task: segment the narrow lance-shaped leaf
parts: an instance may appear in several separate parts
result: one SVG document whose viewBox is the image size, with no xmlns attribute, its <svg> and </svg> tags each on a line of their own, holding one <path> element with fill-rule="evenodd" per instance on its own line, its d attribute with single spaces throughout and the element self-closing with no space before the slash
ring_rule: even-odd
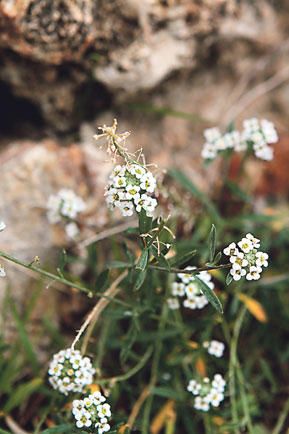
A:
<svg viewBox="0 0 289 434">
<path fill-rule="evenodd" d="M 145 211 L 142 209 L 140 213 L 138 214 L 139 216 L 139 230 L 140 234 L 145 234 L 149 232 L 152 228 L 152 223 L 153 219 L 152 218 L 147 216 Z"/>
<path fill-rule="evenodd" d="M 210 262 L 213 262 L 215 254 L 216 246 L 216 228 L 214 224 L 212 224 L 212 225 L 209 237 L 209 258 Z"/>
<path fill-rule="evenodd" d="M 228 285 L 232 282 L 233 278 L 231 274 L 229 272 L 226 277 L 226 285 Z"/>
<path fill-rule="evenodd" d="M 149 253 L 148 249 L 144 249 L 142 253 L 136 266 L 136 269 L 138 269 L 142 271 L 144 271 L 147 267 L 149 257 Z"/>
<path fill-rule="evenodd" d="M 194 276 L 194 277 L 197 281 L 199 285 L 202 292 L 205 296 L 209 302 L 219 313 L 223 313 L 223 309 L 222 305 L 220 301 L 216 295 L 213 291 L 213 290 L 209 288 L 207 284 L 205 283 L 199 278 L 195 275 Z"/>
</svg>

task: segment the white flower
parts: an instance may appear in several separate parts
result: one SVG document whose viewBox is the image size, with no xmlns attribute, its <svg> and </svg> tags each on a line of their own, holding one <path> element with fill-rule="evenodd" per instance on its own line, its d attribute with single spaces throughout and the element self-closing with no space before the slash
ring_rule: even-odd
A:
<svg viewBox="0 0 289 434">
<path fill-rule="evenodd" d="M 207 350 L 209 354 L 214 356 L 218 358 L 221 358 L 223 355 L 225 347 L 224 343 L 216 340 L 213 340 L 209 342 L 204 342 L 203 345 Z"/>
<path fill-rule="evenodd" d="M 82 392 L 87 385 L 92 384 L 95 370 L 92 366 L 90 359 L 87 357 L 83 357 L 79 351 L 70 349 L 62 350 L 54 355 L 49 367 L 48 373 L 50 376 L 49 381 L 53 388 L 66 395 L 70 392 Z"/>
<path fill-rule="evenodd" d="M 74 222 L 70 222 L 65 226 L 65 230 L 67 237 L 71 239 L 75 239 L 79 233 L 79 229 L 76 223 Z"/>
<path fill-rule="evenodd" d="M 147 173 L 145 168 L 143 166 L 135 164 L 128 166 L 128 171 L 138 179 L 140 179 Z"/>
<path fill-rule="evenodd" d="M 207 141 L 207 142 L 212 143 L 217 140 L 221 137 L 221 133 L 219 129 L 219 128 L 214 127 L 214 128 L 205 129 L 204 132 L 204 136 Z"/>
<path fill-rule="evenodd" d="M 194 299 L 196 295 L 198 295 L 200 294 L 200 290 L 196 283 L 194 282 L 189 282 L 185 287 L 185 292 L 186 296 L 190 299 Z"/>
<path fill-rule="evenodd" d="M 205 143 L 202 150 L 201 155 L 203 159 L 205 159 L 212 160 L 216 158 L 217 154 L 217 148 L 215 144 L 207 143 Z"/>
<path fill-rule="evenodd" d="M 110 404 L 105 403 L 97 406 L 97 408 L 98 416 L 101 418 L 107 417 L 106 418 L 111 416 Z"/>
<path fill-rule="evenodd" d="M 177 275 L 181 280 L 184 284 L 186 284 L 192 281 L 194 278 L 193 274 L 187 273 L 178 273 Z M 186 266 L 185 270 L 191 271 L 195 269 L 197 267 L 189 267 L 191 266 L 187 267 Z"/>
<path fill-rule="evenodd" d="M 126 187 L 126 180 L 125 176 L 117 176 L 113 179 L 113 183 L 116 188 Z"/>
<path fill-rule="evenodd" d="M 172 288 L 171 292 L 173 296 L 184 296 L 185 294 L 185 285 L 183 283 L 177 282 L 173 282 L 172 284 Z"/>
<path fill-rule="evenodd" d="M 210 403 L 213 407 L 218 407 L 220 404 L 224 399 L 224 394 L 221 392 L 215 389 L 212 389 L 208 396 Z"/>
<path fill-rule="evenodd" d="M 180 305 L 179 300 L 176 298 L 169 298 L 168 297 L 167 302 L 169 309 L 174 310 L 179 309 Z"/>
<path fill-rule="evenodd" d="M 86 427 L 90 427 L 92 424 L 91 419 L 87 416 L 89 415 L 83 414 L 82 414 L 80 419 L 78 421 L 77 419 L 76 426 L 79 428 Z"/>
<path fill-rule="evenodd" d="M 252 243 L 254 248 L 259 248 L 260 246 L 260 240 L 256 238 L 250 233 L 249 232 L 246 236 L 246 238 L 250 240 Z"/>
<path fill-rule="evenodd" d="M 195 301 L 196 303 L 196 305 L 198 309 L 202 309 L 208 304 L 208 300 L 207 299 L 204 295 L 199 295 L 201 296 L 197 296 Z"/>
<path fill-rule="evenodd" d="M 237 255 L 238 254 L 238 250 L 236 246 L 236 243 L 232 242 L 234 243 L 232 243 L 227 247 L 223 250 L 224 254 L 227 256 Z"/>
<path fill-rule="evenodd" d="M 95 424 L 95 426 L 98 430 L 98 434 L 103 434 L 104 432 L 108 432 L 110 429 L 110 425 L 104 420 L 102 420 L 102 421 Z"/>
<path fill-rule="evenodd" d="M 257 252 L 256 255 L 256 265 L 259 267 L 267 267 L 268 265 L 268 254 L 263 252 Z"/>
<path fill-rule="evenodd" d="M 144 190 L 148 192 L 153 193 L 156 187 L 156 181 L 153 175 L 149 172 L 142 176 L 141 181 L 140 187 Z"/>
<path fill-rule="evenodd" d="M 236 256 L 232 256 L 230 257 L 230 261 L 232 264 L 233 268 L 238 269 L 246 267 L 248 264 L 248 260 L 244 257 L 244 253 L 240 252 L 238 252 Z"/>
<path fill-rule="evenodd" d="M 261 267 L 251 266 L 248 273 L 247 272 L 246 279 L 249 280 L 258 280 L 260 277 L 260 273 L 262 272 L 262 268 Z"/>
<path fill-rule="evenodd" d="M 185 299 L 183 302 L 183 306 L 190 309 L 194 310 L 197 309 L 196 298 L 194 299 Z"/>
<path fill-rule="evenodd" d="M 198 395 L 201 389 L 201 385 L 195 380 L 190 380 L 190 381 L 187 387 L 187 390 L 193 394 L 194 395 Z"/>
<path fill-rule="evenodd" d="M 247 238 L 242 238 L 242 239 L 239 243 L 238 241 L 238 245 L 244 253 L 248 253 L 253 249 L 253 245 L 252 241 Z"/>
<path fill-rule="evenodd" d="M 0 221 L 0 232 L 1 232 L 6 228 L 6 224 L 2 221 Z"/>
<path fill-rule="evenodd" d="M 224 390 L 226 385 L 226 381 L 224 379 L 221 374 L 215 374 L 212 383 L 212 387 L 217 390 L 221 392 L 225 391 Z"/>
<path fill-rule="evenodd" d="M 131 199 L 138 198 L 140 197 L 139 190 L 140 192 L 140 187 L 138 186 L 129 184 L 126 188 L 126 199 Z"/>
<path fill-rule="evenodd" d="M 209 411 L 210 408 L 209 403 L 207 403 L 205 399 L 199 396 L 198 395 L 195 399 L 194 405 L 195 409 L 206 412 Z"/>
<path fill-rule="evenodd" d="M 120 202 L 119 207 L 123 216 L 132 216 L 133 214 L 133 204 L 131 202 L 127 201 L 122 201 L 124 202 Z"/>
<path fill-rule="evenodd" d="M 241 277 L 245 276 L 246 275 L 246 271 L 245 269 L 237 268 L 231 268 L 230 273 L 235 281 L 237 281 L 241 279 Z"/>
</svg>

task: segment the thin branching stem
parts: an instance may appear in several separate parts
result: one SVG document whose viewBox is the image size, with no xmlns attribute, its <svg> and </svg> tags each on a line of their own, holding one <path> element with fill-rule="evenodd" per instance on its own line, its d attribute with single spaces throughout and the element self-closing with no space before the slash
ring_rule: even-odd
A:
<svg viewBox="0 0 289 434">
<path fill-rule="evenodd" d="M 93 320 L 97 321 L 97 320 L 101 313 L 107 306 L 111 300 L 113 300 L 115 296 L 119 291 L 119 287 L 118 287 L 121 282 L 127 276 L 128 272 L 127 270 L 117 277 L 103 295 L 106 297 L 98 301 L 85 320 L 77 334 L 71 346 L 72 350 L 80 339 L 82 335 Z M 86 347 L 83 349 L 85 353 Z M 87 340 L 88 343 L 89 336 Z"/>
<path fill-rule="evenodd" d="M 184 269 L 172 268 L 168 269 L 160 266 L 149 264 L 149 268 L 157 270 L 166 272 L 193 275 L 198 273 L 202 271 L 208 271 L 222 269 L 226 269 L 231 267 L 231 264 L 224 264 L 209 266 L 197 267 L 193 269 Z"/>
<path fill-rule="evenodd" d="M 116 303 L 122 305 L 126 307 L 131 307 L 130 304 L 116 298 L 107 296 L 103 293 L 93 291 L 90 289 L 78 283 L 71 281 L 67 279 L 62 276 L 56 275 L 32 264 L 28 264 L 23 261 L 1 251 L 0 252 L 0 256 L 9 261 L 27 269 L 37 273 L 45 277 L 63 284 L 77 289 L 89 295 L 91 294 L 96 297 L 103 298 Z"/>
<path fill-rule="evenodd" d="M 149 347 L 148 349 L 135 366 L 131 369 L 125 373 L 117 376 L 97 380 L 97 383 L 101 385 L 104 384 L 108 384 L 112 385 L 118 382 L 124 381 L 130 378 L 140 371 L 145 365 L 150 357 L 151 357 L 153 351 L 153 347 Z"/>
</svg>

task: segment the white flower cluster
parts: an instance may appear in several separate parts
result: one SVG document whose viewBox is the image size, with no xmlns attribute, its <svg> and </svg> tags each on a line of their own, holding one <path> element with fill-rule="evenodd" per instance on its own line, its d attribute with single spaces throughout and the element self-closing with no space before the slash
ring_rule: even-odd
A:
<svg viewBox="0 0 289 434">
<path fill-rule="evenodd" d="M 134 210 L 139 214 L 143 208 L 147 216 L 152 217 L 158 201 L 151 195 L 155 192 L 156 186 L 156 180 L 152 173 L 145 168 L 144 166 L 136 164 L 128 164 L 126 165 L 117 165 L 114 169 L 109 178 L 109 183 L 105 193 L 107 205 L 111 208 L 119 208 L 123 216 L 129 216 L 133 215 Z"/>
<path fill-rule="evenodd" d="M 262 267 L 268 267 L 268 254 L 257 250 L 260 246 L 260 240 L 254 237 L 252 234 L 248 233 L 242 240 L 237 243 L 232 243 L 227 247 L 223 250 L 224 254 L 230 257 L 230 261 L 232 265 L 230 270 L 230 274 L 232 275 L 233 279 L 237 281 L 241 279 L 245 275 L 247 280 L 258 280 L 262 271 Z"/>
<path fill-rule="evenodd" d="M 77 196 L 73 190 L 67 189 L 61 189 L 58 193 L 54 195 L 50 195 L 47 205 L 47 216 L 50 223 L 55 224 L 65 220 L 66 223 L 65 230 L 68 237 L 72 239 L 76 237 L 79 231 L 78 227 L 74 220 L 76 219 L 78 214 L 84 211 L 86 207 L 84 202 L 81 197 Z"/>
<path fill-rule="evenodd" d="M 197 309 L 201 309 L 205 307 L 208 303 L 207 298 L 203 294 L 200 288 L 200 286 L 194 275 L 190 274 L 179 273 L 177 277 L 181 280 L 172 284 L 171 294 L 174 296 L 166 300 L 170 309 L 177 309 L 180 307 L 180 303 L 178 297 L 186 297 L 183 301 L 183 306 L 192 310 Z M 211 275 L 206 271 L 202 271 L 196 275 L 199 279 L 203 281 L 210 289 L 214 290 L 214 284 L 211 280 Z M 187 267 L 186 270 L 194 270 L 195 267 Z"/>
<path fill-rule="evenodd" d="M 221 358 L 223 355 L 225 348 L 225 347 L 224 343 L 216 340 L 211 340 L 213 341 L 207 341 L 203 342 L 203 347 L 207 350 L 209 354 L 214 356 L 218 358 Z"/>
<path fill-rule="evenodd" d="M 53 387 L 53 388 L 66 395 L 70 392 L 83 392 L 86 386 L 92 384 L 95 370 L 92 366 L 91 361 L 88 357 L 83 357 L 80 352 L 80 351 L 69 348 L 61 351 L 54 355 L 52 360 L 50 363 L 48 372 L 50 376 L 49 381 Z"/>
<path fill-rule="evenodd" d="M 211 407 L 219 407 L 220 403 L 224 400 L 224 392 L 226 383 L 223 377 L 219 374 L 215 374 L 212 382 L 208 377 L 203 378 L 201 382 L 197 382 L 196 380 L 192 379 L 187 386 L 187 390 L 192 393 L 195 397 L 194 404 L 194 408 L 205 412 L 209 411 Z"/>
<path fill-rule="evenodd" d="M 98 434 L 102 434 L 109 431 L 110 427 L 108 421 L 111 416 L 111 412 L 110 405 L 106 403 L 106 399 L 101 393 L 97 391 L 81 400 L 74 400 L 72 412 L 76 421 L 77 428 L 88 428 L 93 429 L 93 432 L 97 432 Z"/>
<path fill-rule="evenodd" d="M 5 277 L 6 275 L 6 274 L 5 270 L 1 264 L 0 265 L 0 277 Z M 2 232 L 6 227 L 5 223 L 2 221 L 0 221 L 0 232 Z"/>
<path fill-rule="evenodd" d="M 202 152 L 202 157 L 205 159 L 211 160 L 215 159 L 220 152 L 229 149 L 239 152 L 246 151 L 250 146 L 252 147 L 256 157 L 268 161 L 273 159 L 273 149 L 269 145 L 278 142 L 278 135 L 273 123 L 264 119 L 260 120 L 253 118 L 243 121 L 243 131 L 241 132 L 235 130 L 222 134 L 218 128 L 212 128 L 204 130 L 204 136 L 206 140 Z"/>
</svg>

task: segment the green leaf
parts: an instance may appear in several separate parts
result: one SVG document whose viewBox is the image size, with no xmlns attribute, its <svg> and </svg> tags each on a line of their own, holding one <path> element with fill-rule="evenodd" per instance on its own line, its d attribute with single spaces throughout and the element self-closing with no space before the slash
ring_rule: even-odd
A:
<svg viewBox="0 0 289 434">
<path fill-rule="evenodd" d="M 149 233 L 152 228 L 152 223 L 153 219 L 152 218 L 147 216 L 145 211 L 142 209 L 140 213 L 138 214 L 139 218 L 139 230 L 140 234 L 144 234 Z"/>
<path fill-rule="evenodd" d="M 36 378 L 25 384 L 21 384 L 16 390 L 14 390 L 9 399 L 5 405 L 3 410 L 5 414 L 10 412 L 16 407 L 28 399 L 35 391 L 39 389 L 43 382 L 44 381 L 40 378 Z"/>
<path fill-rule="evenodd" d="M 147 269 L 145 270 L 138 272 L 134 287 L 134 288 L 136 291 L 140 289 L 143 284 L 147 274 Z"/>
<path fill-rule="evenodd" d="M 171 177 L 172 177 L 179 182 L 182 187 L 183 187 L 199 200 L 207 210 L 214 221 L 221 223 L 222 219 L 217 209 L 211 200 L 193 184 L 191 180 L 184 174 L 180 170 L 173 169 L 168 172 Z"/>
<path fill-rule="evenodd" d="M 138 269 L 142 271 L 144 271 L 147 267 L 149 257 L 149 253 L 148 249 L 144 249 L 140 257 L 136 266 L 136 269 Z"/>
<path fill-rule="evenodd" d="M 193 250 L 184 254 L 180 254 L 175 256 L 169 261 L 172 268 L 173 267 L 178 267 L 188 262 L 192 257 L 196 255 L 197 251 L 198 250 Z"/>
<path fill-rule="evenodd" d="M 212 262 L 213 262 L 215 256 L 216 244 L 216 228 L 214 224 L 212 224 L 212 225 L 209 237 L 209 261 Z"/>
<path fill-rule="evenodd" d="M 212 289 L 210 289 L 206 283 L 201 280 L 198 276 L 194 275 L 194 277 L 197 281 L 199 285 L 202 292 L 205 296 L 209 302 L 219 313 L 223 313 L 223 309 L 222 305 L 220 301 Z"/>
<path fill-rule="evenodd" d="M 222 252 L 218 252 L 215 256 L 213 262 L 214 265 L 218 264 L 220 261 L 222 257 Z"/>
<path fill-rule="evenodd" d="M 113 269 L 130 268 L 131 266 L 131 264 L 127 262 L 115 260 L 113 261 L 108 262 L 107 267 L 109 269 Z"/>
<path fill-rule="evenodd" d="M 230 285 L 230 284 L 233 280 L 233 278 L 231 274 L 229 272 L 226 277 L 226 284 L 227 286 Z"/>
</svg>

